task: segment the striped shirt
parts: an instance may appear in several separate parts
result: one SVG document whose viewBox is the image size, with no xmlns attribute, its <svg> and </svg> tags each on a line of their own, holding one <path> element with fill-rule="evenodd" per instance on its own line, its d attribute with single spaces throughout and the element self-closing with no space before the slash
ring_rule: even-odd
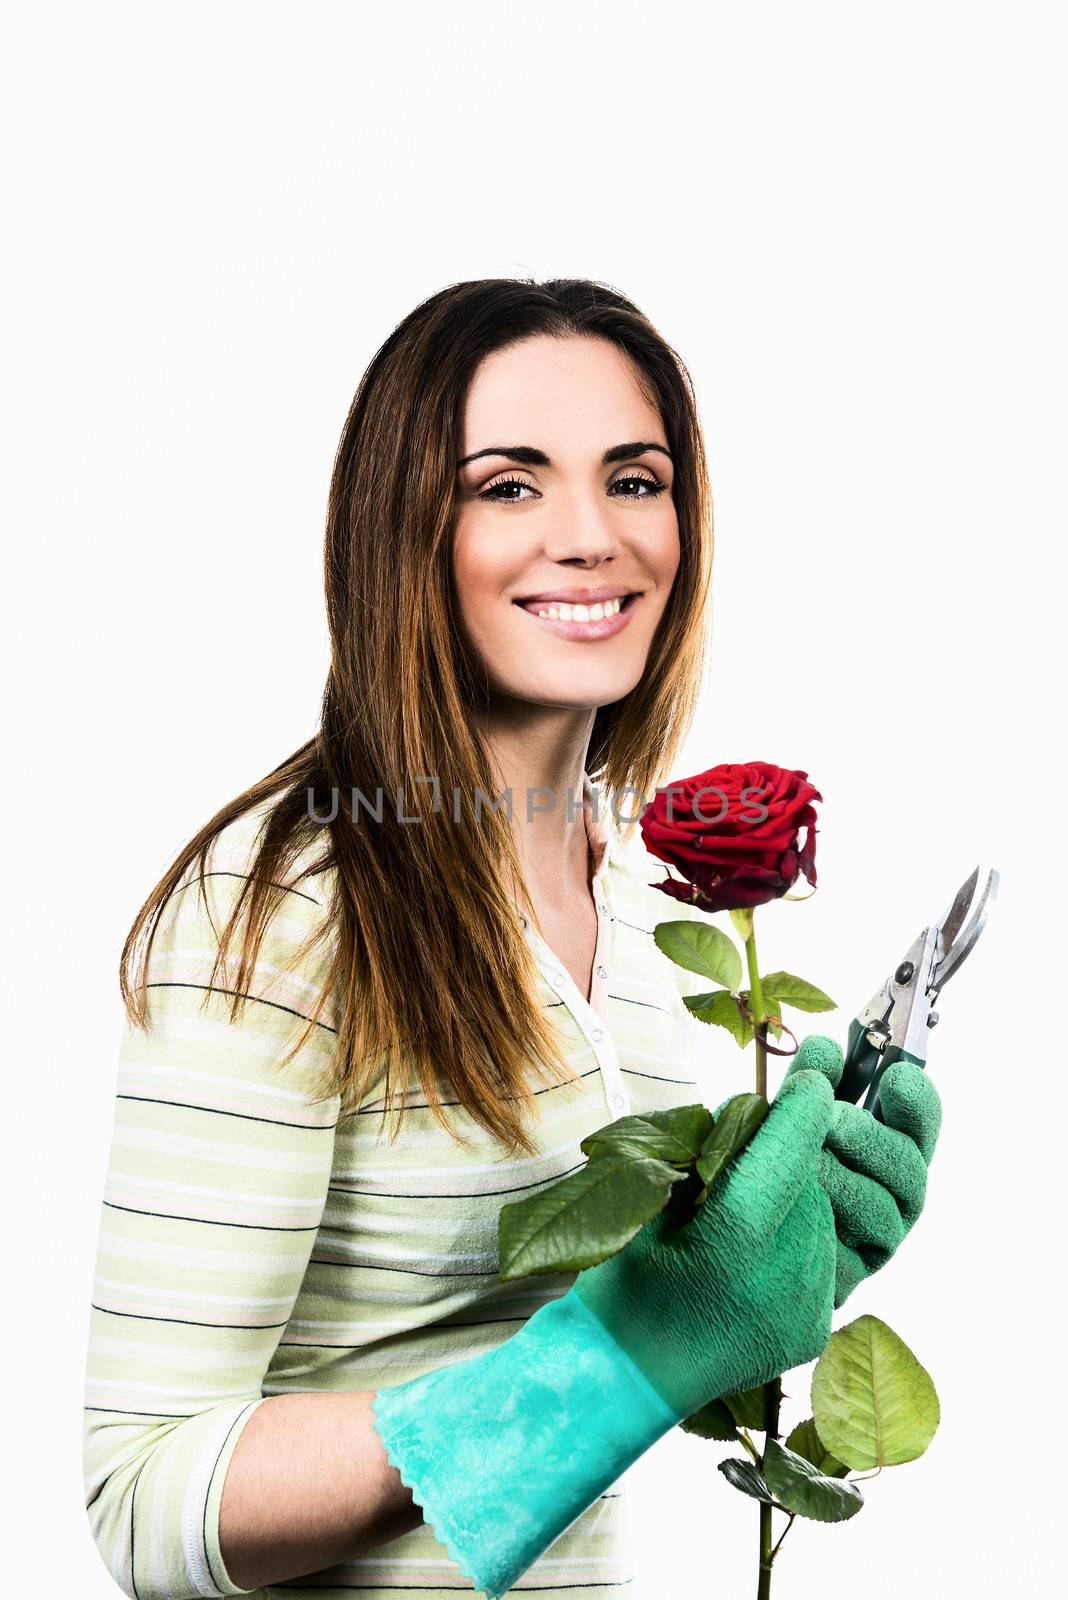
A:
<svg viewBox="0 0 1068 1600">
<path fill-rule="evenodd" d="M 650 887 L 667 873 L 635 833 L 625 844 L 606 804 L 587 779 L 585 819 L 592 852 L 598 930 L 589 1001 L 532 925 L 522 919 L 540 974 L 539 1000 L 561 1031 L 577 1082 L 536 1089 L 535 1156 L 512 1157 L 454 1101 L 442 1100 L 472 1148 L 464 1149 L 436 1122 L 419 1087 L 408 1090 L 401 1131 L 392 1146 L 382 1128 L 382 1079 L 342 1116 L 339 1097 L 313 1103 L 335 1036 L 331 1006 L 298 1055 L 280 1070 L 277 1064 L 322 991 L 328 951 L 287 975 L 279 970 L 329 902 L 329 873 L 296 872 L 266 932 L 242 1017 L 229 1021 L 229 994 L 208 984 L 217 944 L 194 877 L 171 899 L 157 934 L 149 970 L 154 1026 L 148 1034 L 126 1023 L 119 1058 L 109 1158 L 100 1218 L 86 1366 L 84 1460 L 87 1512 L 97 1548 L 120 1589 L 139 1600 L 289 1591 L 314 1600 L 352 1589 L 370 1600 L 409 1594 L 432 1600 L 472 1587 L 427 1524 L 323 1571 L 248 1592 L 232 1581 L 222 1560 L 217 1526 L 224 1479 L 238 1437 L 264 1398 L 295 1391 L 372 1391 L 493 1348 L 575 1281 L 574 1272 L 501 1283 L 496 1271 L 499 1208 L 581 1167 L 581 1139 L 622 1115 L 701 1101 L 714 1108 L 725 1096 L 710 1060 L 727 1042 L 689 1014 L 681 997 L 709 986 L 663 957 L 651 934 L 656 921 L 702 916 Z M 624 1515 L 623 1476 L 567 1529 L 514 1585 L 552 1600 L 626 1588 L 633 1576 Z M 221 927 L 249 870 L 259 809 L 227 827 L 212 847 L 207 884 L 215 925 Z"/>
</svg>

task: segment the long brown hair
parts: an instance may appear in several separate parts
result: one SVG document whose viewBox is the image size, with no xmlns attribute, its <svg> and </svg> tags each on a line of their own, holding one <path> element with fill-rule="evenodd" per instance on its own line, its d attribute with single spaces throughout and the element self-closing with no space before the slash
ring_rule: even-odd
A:
<svg viewBox="0 0 1068 1600">
<path fill-rule="evenodd" d="M 691 722 L 704 673 L 713 536 L 711 492 L 692 381 L 681 359 L 635 305 L 607 285 L 584 279 L 491 278 L 450 284 L 411 310 L 374 355 L 356 390 L 336 453 L 328 500 L 324 567 L 331 654 L 318 732 L 276 768 L 221 808 L 182 850 L 145 901 L 123 945 L 119 984 L 130 1019 L 148 1028 L 147 973 L 152 940 L 166 903 L 197 861 L 201 892 L 209 848 L 224 828 L 267 801 L 250 872 L 220 938 L 216 971 L 241 921 L 245 921 L 230 1016 L 238 1017 L 262 937 L 294 862 L 318 843 L 317 870 L 333 872 L 329 916 L 317 932 L 332 942 L 324 993 L 330 997 L 338 1034 L 324 1091 L 357 1105 L 380 1071 L 398 1110 L 412 1077 L 396 1080 L 401 1062 L 417 1079 L 438 1122 L 460 1139 L 441 1109 L 437 1075 L 472 1118 L 511 1150 L 535 1151 L 523 1120 L 532 1062 L 557 1083 L 572 1078 L 551 1022 L 536 1001 L 537 973 L 516 912 L 516 895 L 533 912 L 507 814 L 488 805 L 458 825 L 451 796 L 495 795 L 491 765 L 474 713 L 487 702 L 486 672 L 466 647 L 458 622 L 451 563 L 457 471 L 467 388 L 484 356 L 531 335 L 594 336 L 611 341 L 631 358 L 646 397 L 659 411 L 672 455 L 681 562 L 641 681 L 624 699 L 596 711 L 586 769 L 609 795 L 649 795 L 667 770 Z M 349 799 L 357 789 L 370 805 L 382 790 L 381 822 L 354 822 Z M 433 809 L 433 785 L 413 782 L 419 776 L 439 778 L 441 809 Z M 322 1001 L 296 1044 L 316 1025 Z"/>
</svg>

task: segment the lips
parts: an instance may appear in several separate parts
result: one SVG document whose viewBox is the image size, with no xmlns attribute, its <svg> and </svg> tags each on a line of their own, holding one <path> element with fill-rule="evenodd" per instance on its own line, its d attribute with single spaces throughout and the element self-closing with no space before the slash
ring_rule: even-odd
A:
<svg viewBox="0 0 1068 1600">
<path fill-rule="evenodd" d="M 560 594 L 544 596 L 525 597 L 512 601 L 518 607 L 536 615 L 539 611 L 564 606 L 571 608 L 578 606 L 588 609 L 596 605 L 605 606 L 612 602 L 618 602 L 619 610 L 624 611 L 637 597 L 637 591 L 624 591 L 609 595 L 599 595 L 587 598 L 582 596 Z"/>
<path fill-rule="evenodd" d="M 632 592 L 618 602 L 619 609 L 612 608 L 607 616 L 593 617 L 559 616 L 560 609 L 570 612 L 573 604 L 587 610 L 592 603 L 602 605 L 606 602 L 568 602 L 545 599 L 538 597 L 512 602 L 531 619 L 534 626 L 571 641 L 597 641 L 610 638 L 627 627 L 640 595 Z"/>
</svg>

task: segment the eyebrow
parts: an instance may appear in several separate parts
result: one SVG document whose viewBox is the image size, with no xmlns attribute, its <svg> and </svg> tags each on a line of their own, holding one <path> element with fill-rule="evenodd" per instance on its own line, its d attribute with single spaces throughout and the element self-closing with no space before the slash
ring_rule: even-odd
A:
<svg viewBox="0 0 1068 1600">
<path fill-rule="evenodd" d="M 498 455 L 524 465 L 552 467 L 553 463 L 546 453 L 534 447 L 522 445 L 508 447 L 500 446 L 488 447 L 464 457 L 458 463 L 458 469 L 481 457 Z M 601 464 L 607 466 L 623 460 L 629 460 L 649 451 L 657 451 L 672 460 L 670 451 L 661 444 L 647 441 L 634 441 L 613 446 L 605 450 L 601 459 Z"/>
</svg>

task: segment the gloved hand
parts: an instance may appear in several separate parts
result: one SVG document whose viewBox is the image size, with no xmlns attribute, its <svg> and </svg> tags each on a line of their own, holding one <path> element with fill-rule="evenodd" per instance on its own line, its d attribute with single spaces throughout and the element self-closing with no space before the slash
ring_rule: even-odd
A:
<svg viewBox="0 0 1068 1600">
<path fill-rule="evenodd" d="M 942 1107 L 936 1087 L 924 1070 L 903 1059 L 888 1067 L 880 1080 L 879 1103 L 882 1122 L 861 1106 L 845 1100 L 834 1100 L 832 1122 L 818 1164 L 818 1177 L 834 1211 L 837 1241 L 834 1307 L 839 1308 L 859 1283 L 886 1264 L 917 1219 L 924 1205 L 928 1170 L 941 1125 Z M 833 1039 L 819 1034 L 806 1036 L 790 1063 L 782 1085 L 794 1075 L 820 1071 L 835 1088 L 843 1071 L 843 1051 Z"/>
<path fill-rule="evenodd" d="M 496 1600 L 657 1439 L 714 1397 L 760 1384 L 819 1355 L 830 1336 L 834 1280 L 834 1227 L 830 1204 L 816 1177 L 817 1162 L 834 1110 L 830 1083 L 818 1072 L 800 1072 L 785 1080 L 751 1142 L 720 1177 L 697 1215 L 686 1221 L 675 1196 L 619 1253 L 580 1273 L 565 1295 L 540 1307 L 516 1334 L 494 1349 L 378 1391 L 371 1404 L 376 1428 L 394 1465 L 436 1534 L 471 1582 Z"/>
</svg>

